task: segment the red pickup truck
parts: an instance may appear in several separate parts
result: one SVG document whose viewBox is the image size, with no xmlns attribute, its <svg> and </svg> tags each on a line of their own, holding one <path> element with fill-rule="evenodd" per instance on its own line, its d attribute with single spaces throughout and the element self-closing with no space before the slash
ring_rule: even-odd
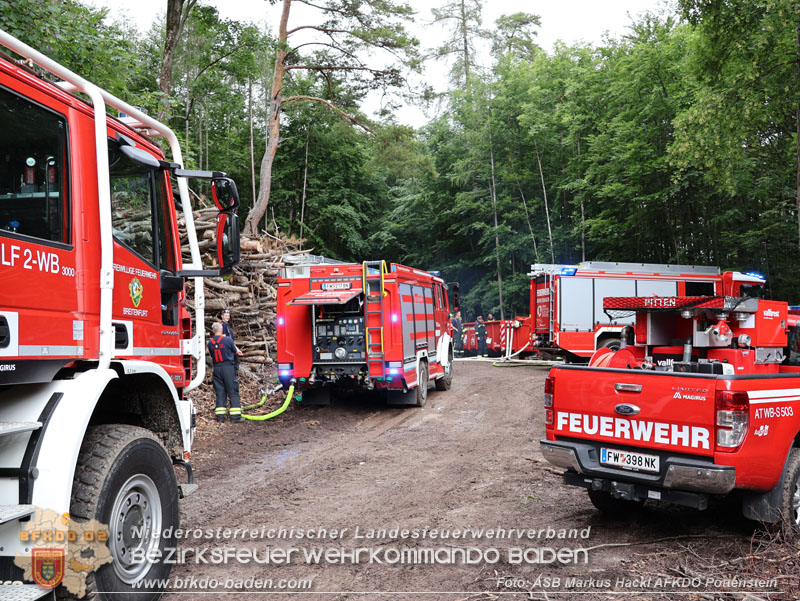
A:
<svg viewBox="0 0 800 601">
<path fill-rule="evenodd" d="M 739 296 L 742 290 L 734 285 L 721 297 L 684 297 L 606 298 L 605 311 L 636 315 L 635 326 L 626 332 L 621 350 L 599 349 L 587 366 L 566 365 L 553 367 L 545 383 L 546 439 L 540 442 L 545 459 L 565 470 L 564 483 L 587 488 L 591 502 L 603 512 L 624 513 L 650 498 L 705 510 L 711 496 L 741 490 L 744 516 L 764 522 L 786 521 L 795 531 L 800 531 L 800 374 L 797 345 L 800 331 L 786 303 Z"/>
</svg>

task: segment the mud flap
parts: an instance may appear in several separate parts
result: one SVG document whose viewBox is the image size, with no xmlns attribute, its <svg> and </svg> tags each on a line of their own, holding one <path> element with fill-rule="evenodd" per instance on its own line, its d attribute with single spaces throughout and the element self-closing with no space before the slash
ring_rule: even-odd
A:
<svg viewBox="0 0 800 601">
<path fill-rule="evenodd" d="M 325 386 L 318 388 L 311 388 L 301 391 L 301 398 L 297 399 L 301 406 L 326 406 L 331 404 L 332 400 L 331 390 L 330 386 Z"/>
<path fill-rule="evenodd" d="M 745 518 L 756 521 L 766 523 L 775 523 L 781 521 L 782 517 L 780 513 L 781 496 L 786 478 L 786 467 L 792 448 L 790 448 L 785 460 L 783 469 L 779 480 L 774 488 L 769 491 L 762 493 L 748 493 L 742 496 L 742 513 Z"/>
<path fill-rule="evenodd" d="M 416 403 L 416 388 L 413 388 L 405 392 L 397 390 L 390 390 L 386 391 L 386 404 L 392 406 L 414 406 Z"/>
</svg>

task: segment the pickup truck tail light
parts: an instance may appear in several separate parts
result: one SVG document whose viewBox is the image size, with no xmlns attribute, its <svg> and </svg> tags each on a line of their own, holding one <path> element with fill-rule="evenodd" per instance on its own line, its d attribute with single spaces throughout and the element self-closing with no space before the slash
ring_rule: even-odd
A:
<svg viewBox="0 0 800 601">
<path fill-rule="evenodd" d="M 551 376 L 548 376 L 545 381 L 544 394 L 544 406 L 546 410 L 545 423 L 547 429 L 552 429 L 554 422 L 553 400 L 555 389 L 555 378 Z"/>
<path fill-rule="evenodd" d="M 715 399 L 716 421 L 716 445 L 718 451 L 733 451 L 741 445 L 747 432 L 749 421 L 749 398 L 745 391 L 718 390 Z"/>
</svg>

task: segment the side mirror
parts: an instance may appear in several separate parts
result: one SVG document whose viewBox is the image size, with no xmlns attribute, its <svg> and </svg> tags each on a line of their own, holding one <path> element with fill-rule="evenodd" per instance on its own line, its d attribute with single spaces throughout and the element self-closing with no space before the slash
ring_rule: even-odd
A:
<svg viewBox="0 0 800 601">
<path fill-rule="evenodd" d="M 226 177 L 213 177 L 211 187 L 213 200 L 217 208 L 222 211 L 236 210 L 239 206 L 239 197 L 237 188 L 234 181 L 230 178 Z"/>
<path fill-rule="evenodd" d="M 238 218 L 238 214 L 231 212 L 224 211 L 219 213 L 217 217 L 216 236 L 217 257 L 220 269 L 223 273 L 229 272 L 240 260 L 240 236 Z"/>
</svg>

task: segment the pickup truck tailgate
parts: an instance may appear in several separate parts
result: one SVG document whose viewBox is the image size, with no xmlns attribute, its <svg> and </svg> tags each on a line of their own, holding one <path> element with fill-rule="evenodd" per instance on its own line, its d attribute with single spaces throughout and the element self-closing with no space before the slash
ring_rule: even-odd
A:
<svg viewBox="0 0 800 601">
<path fill-rule="evenodd" d="M 693 455 L 714 456 L 715 386 L 715 376 L 678 374 L 664 372 L 561 366 L 553 369 L 550 376 L 555 376 L 552 426 L 548 426 L 547 436 L 548 440 L 560 440 L 565 438 L 588 439 L 602 444 L 677 452 Z"/>
</svg>

